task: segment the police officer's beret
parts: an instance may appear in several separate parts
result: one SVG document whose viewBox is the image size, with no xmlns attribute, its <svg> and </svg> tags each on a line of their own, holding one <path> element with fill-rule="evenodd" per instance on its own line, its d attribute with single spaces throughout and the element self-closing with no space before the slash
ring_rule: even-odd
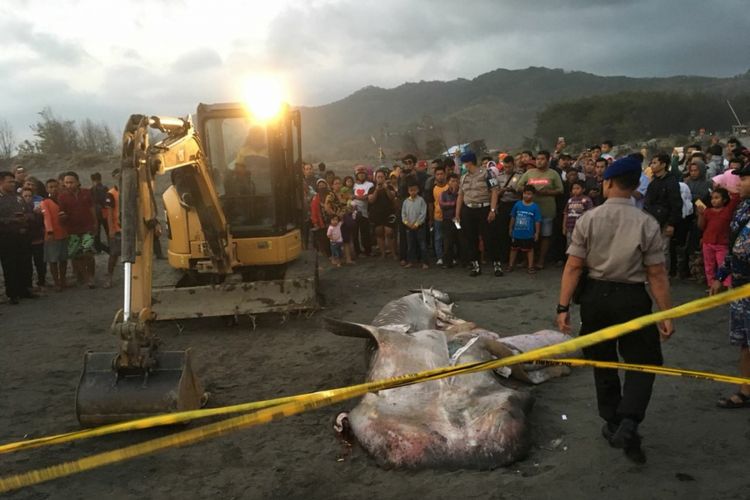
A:
<svg viewBox="0 0 750 500">
<path fill-rule="evenodd" d="M 470 152 L 466 152 L 461 155 L 460 160 L 463 163 L 471 163 L 476 164 L 477 162 L 477 158 L 474 152 L 468 151 Z"/>
<path fill-rule="evenodd" d="M 642 172 L 641 165 L 641 160 L 636 156 L 630 155 L 614 161 L 614 162 L 607 167 L 603 175 L 603 179 L 609 179 L 629 174 Z"/>
<path fill-rule="evenodd" d="M 745 164 L 745 165 L 739 168 L 732 170 L 733 175 L 744 176 L 750 176 L 750 164 Z"/>
</svg>

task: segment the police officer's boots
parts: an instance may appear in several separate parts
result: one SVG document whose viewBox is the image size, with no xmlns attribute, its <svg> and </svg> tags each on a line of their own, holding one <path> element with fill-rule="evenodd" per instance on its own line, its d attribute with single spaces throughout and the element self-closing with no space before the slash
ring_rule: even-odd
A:
<svg viewBox="0 0 750 500">
<path fill-rule="evenodd" d="M 479 261 L 471 261 L 470 266 L 471 264 L 471 270 L 469 276 L 474 277 L 479 276 L 481 274 L 481 270 L 480 266 Z"/>
</svg>

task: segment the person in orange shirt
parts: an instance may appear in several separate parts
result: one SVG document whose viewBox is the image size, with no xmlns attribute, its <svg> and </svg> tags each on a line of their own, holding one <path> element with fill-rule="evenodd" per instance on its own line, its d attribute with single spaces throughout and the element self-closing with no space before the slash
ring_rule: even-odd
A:
<svg viewBox="0 0 750 500">
<path fill-rule="evenodd" d="M 107 220 L 109 256 L 107 270 L 108 274 L 104 284 L 105 289 L 112 286 L 114 270 L 121 254 L 121 237 L 120 214 L 119 198 L 120 170 L 116 169 L 111 173 L 115 184 L 108 191 L 105 199 L 104 210 L 106 214 L 105 220 Z"/>
<path fill-rule="evenodd" d="M 44 260 L 49 266 L 55 288 L 58 292 L 67 286 L 66 279 L 68 252 L 68 232 L 61 222 L 61 218 L 65 216 L 58 203 L 59 183 L 57 179 L 49 179 L 46 183 L 46 188 L 48 195 L 40 204 L 44 220 L 45 241 L 44 246 Z"/>
</svg>

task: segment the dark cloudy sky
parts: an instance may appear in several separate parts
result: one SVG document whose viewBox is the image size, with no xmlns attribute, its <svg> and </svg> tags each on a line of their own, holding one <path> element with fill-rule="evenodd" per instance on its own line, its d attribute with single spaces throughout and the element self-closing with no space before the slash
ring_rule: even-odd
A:
<svg viewBox="0 0 750 500">
<path fill-rule="evenodd" d="M 406 81 L 472 78 L 491 69 L 545 66 L 607 75 L 662 76 L 681 74 L 719 76 L 737 75 L 750 69 L 750 2 L 746 0 L 485 0 L 356 0 L 212 0 L 109 0 L 2 0 L 0 8 L 0 116 L 12 124 L 19 138 L 27 137 L 36 112 L 49 105 L 59 117 L 77 119 L 85 117 L 103 120 L 118 130 L 130 113 L 187 114 L 200 102 L 241 100 L 243 79 L 254 72 L 274 73 L 286 82 L 290 101 L 296 104 L 318 105 L 339 99 L 368 84 L 390 88 Z"/>
</svg>

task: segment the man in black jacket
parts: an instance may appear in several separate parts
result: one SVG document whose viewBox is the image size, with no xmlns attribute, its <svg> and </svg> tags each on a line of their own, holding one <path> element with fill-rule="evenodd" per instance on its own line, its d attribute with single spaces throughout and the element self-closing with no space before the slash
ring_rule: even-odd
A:
<svg viewBox="0 0 750 500">
<path fill-rule="evenodd" d="M 666 267 L 670 270 L 669 255 L 669 246 L 670 240 L 674 234 L 675 228 L 682 218 L 682 201 L 678 179 L 673 173 L 669 171 L 670 159 L 669 155 L 661 153 L 652 158 L 650 165 L 653 174 L 653 178 L 648 186 L 644 200 L 644 210 L 656 218 L 661 227 L 664 244 Z"/>
</svg>

